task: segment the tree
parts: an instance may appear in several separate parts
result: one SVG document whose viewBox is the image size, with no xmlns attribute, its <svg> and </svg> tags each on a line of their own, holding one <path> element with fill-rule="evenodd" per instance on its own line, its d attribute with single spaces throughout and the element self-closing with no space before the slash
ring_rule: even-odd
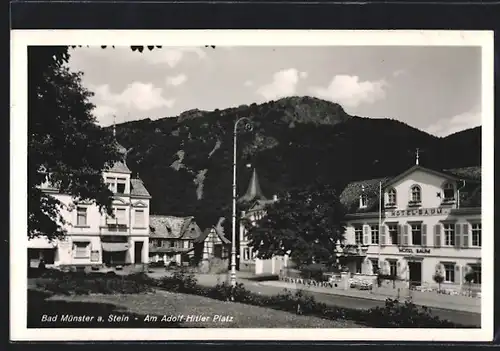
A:
<svg viewBox="0 0 500 351">
<path fill-rule="evenodd" d="M 111 193 L 105 185 L 101 172 L 121 157 L 110 132 L 98 126 L 92 112 L 94 105 L 88 100 L 93 94 L 82 86 L 82 72 L 72 72 L 65 66 L 70 56 L 67 47 L 31 46 L 28 52 L 28 75 L 29 79 L 28 98 L 28 193 L 28 237 L 46 235 L 50 238 L 59 237 L 65 234 L 63 227 L 64 219 L 61 215 L 62 203 L 52 196 L 40 190 L 39 186 L 47 182 L 55 184 L 60 192 L 70 195 L 78 200 L 94 201 L 101 209 L 105 208 L 111 213 Z"/>
<path fill-rule="evenodd" d="M 473 270 L 471 270 L 467 272 L 464 277 L 465 280 L 469 286 L 469 295 L 472 295 L 472 283 L 475 279 L 476 274 L 475 273 Z"/>
<path fill-rule="evenodd" d="M 324 263 L 332 266 L 336 260 L 336 246 L 337 240 L 342 240 L 345 229 L 344 223 L 345 211 L 338 198 L 336 187 L 329 185 L 317 183 L 306 188 L 293 190 L 281 197 L 279 201 L 266 207 L 266 214 L 254 224 L 246 223 L 250 245 L 257 253 L 257 258 L 268 259 L 275 255 L 289 254 L 290 257 L 299 267 L 313 263 Z"/>
<path fill-rule="evenodd" d="M 441 285 L 443 282 L 444 281 L 444 277 L 441 271 L 436 271 L 434 275 L 433 274 L 433 279 L 438 285 L 438 293 L 441 292 Z"/>
</svg>

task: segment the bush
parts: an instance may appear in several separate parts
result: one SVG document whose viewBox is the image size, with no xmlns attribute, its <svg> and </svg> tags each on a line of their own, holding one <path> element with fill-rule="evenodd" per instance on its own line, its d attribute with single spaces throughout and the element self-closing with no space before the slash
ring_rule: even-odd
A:
<svg viewBox="0 0 500 351">
<path fill-rule="evenodd" d="M 328 272 L 328 268 L 325 265 L 321 264 L 310 264 L 312 265 L 305 266 L 300 269 L 301 271 L 301 276 L 302 278 L 311 279 L 318 281 L 324 281 L 325 279 L 324 273 Z"/>
<path fill-rule="evenodd" d="M 170 276 L 162 278 L 159 283 L 158 286 L 166 290 L 174 292 L 189 293 L 196 292 L 198 288 L 198 284 L 197 280 L 193 274 L 180 271 L 176 271 Z"/>
<path fill-rule="evenodd" d="M 384 307 L 377 307 L 367 310 L 363 319 L 370 325 L 381 327 L 393 327 L 397 328 L 404 327 L 425 327 L 429 328 L 434 327 L 457 327 L 457 325 L 447 320 L 440 320 L 437 316 L 433 316 L 428 308 L 424 306 L 420 307 L 409 301 L 402 303 L 397 300 L 387 299 Z"/>
<path fill-rule="evenodd" d="M 138 273 L 127 276 L 118 276 L 113 272 L 103 273 L 93 272 L 89 273 L 81 272 L 64 272 L 53 270 L 46 272 L 36 284 L 38 287 L 56 294 L 73 295 L 85 295 L 93 293 L 110 294 L 127 294 L 140 293 L 152 291 L 154 285 L 154 281 L 143 273 Z"/>
</svg>

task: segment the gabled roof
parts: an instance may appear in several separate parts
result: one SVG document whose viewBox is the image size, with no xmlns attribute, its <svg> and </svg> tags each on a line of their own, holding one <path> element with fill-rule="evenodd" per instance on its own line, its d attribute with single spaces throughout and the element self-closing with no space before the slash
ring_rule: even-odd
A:
<svg viewBox="0 0 500 351">
<path fill-rule="evenodd" d="M 132 179 L 130 180 L 131 184 L 131 196 L 144 197 L 146 197 L 151 198 L 151 197 L 145 186 L 141 179 Z"/>
<path fill-rule="evenodd" d="M 201 235 L 199 228 L 194 221 L 194 217 L 179 217 L 159 215 L 150 215 L 150 237 L 153 238 L 176 239 L 194 239 Z M 191 227 L 194 230 L 187 230 Z M 195 226 L 191 226 L 192 223 Z"/>
<path fill-rule="evenodd" d="M 449 172 L 447 172 L 439 171 L 423 167 L 419 165 L 414 165 L 414 166 L 410 168 L 404 172 L 394 177 L 388 181 L 385 185 L 385 186 L 389 186 L 406 177 L 410 174 L 414 172 L 419 170 L 428 173 L 451 180 L 459 180 L 459 177 L 456 176 Z"/>
<path fill-rule="evenodd" d="M 217 225 L 206 229 L 203 232 L 198 238 L 194 239 L 195 244 L 196 243 L 201 243 L 205 241 L 205 240 L 212 231 L 214 231 L 221 241 L 225 244 L 229 244 L 232 242 L 224 236 L 224 229 L 222 225 L 225 219 L 224 217 L 221 217 Z"/>
</svg>

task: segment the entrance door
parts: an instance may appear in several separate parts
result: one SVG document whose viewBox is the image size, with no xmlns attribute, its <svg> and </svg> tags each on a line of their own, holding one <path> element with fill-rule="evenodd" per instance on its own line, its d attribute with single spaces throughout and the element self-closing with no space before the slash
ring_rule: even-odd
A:
<svg viewBox="0 0 500 351">
<path fill-rule="evenodd" d="M 134 261 L 137 265 L 138 264 L 142 263 L 142 256 L 143 242 L 141 241 L 134 243 Z"/>
<path fill-rule="evenodd" d="M 410 261 L 409 263 L 408 261 L 409 273 L 410 287 L 419 286 L 421 285 L 422 275 L 422 262 L 414 261 Z"/>
</svg>

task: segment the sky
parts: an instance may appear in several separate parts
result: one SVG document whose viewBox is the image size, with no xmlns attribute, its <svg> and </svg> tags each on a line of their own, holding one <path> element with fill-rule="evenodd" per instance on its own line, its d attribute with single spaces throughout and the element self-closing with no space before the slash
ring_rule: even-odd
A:
<svg viewBox="0 0 500 351">
<path fill-rule="evenodd" d="M 87 47 L 72 49 L 69 65 L 72 70 L 84 72 L 83 85 L 96 94 L 91 100 L 96 106 L 94 112 L 100 125 L 111 125 L 115 116 L 116 124 L 145 118 L 154 119 L 177 116 L 182 112 L 192 109 L 209 110 L 229 108 L 244 104 L 259 103 L 288 96 L 311 96 L 338 103 L 350 114 L 363 117 L 396 119 L 434 135 L 443 136 L 465 129 L 481 125 L 481 47 L 372 46 L 260 47 L 218 47 L 164 47 L 152 51 L 134 52 L 128 47 L 107 48 Z"/>
</svg>

